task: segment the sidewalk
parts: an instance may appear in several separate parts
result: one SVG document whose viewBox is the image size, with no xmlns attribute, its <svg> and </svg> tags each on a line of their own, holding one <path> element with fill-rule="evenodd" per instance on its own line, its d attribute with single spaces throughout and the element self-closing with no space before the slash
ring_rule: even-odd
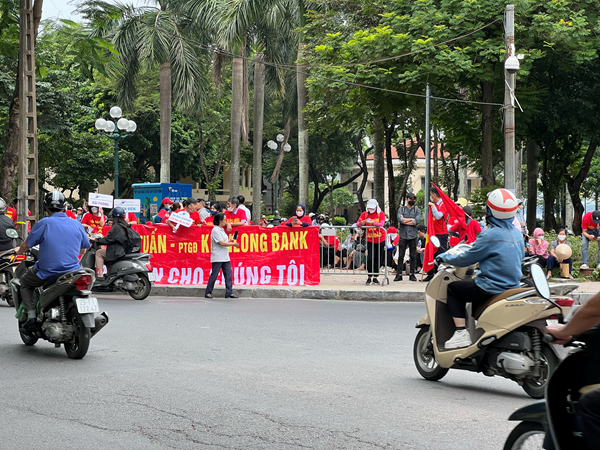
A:
<svg viewBox="0 0 600 450">
<path fill-rule="evenodd" d="M 358 275 L 322 274 L 320 286 L 300 286 L 290 287 L 268 286 L 234 286 L 234 293 L 243 298 L 264 298 L 309 299 L 392 302 L 420 302 L 424 300 L 424 291 L 427 283 L 407 281 L 407 275 L 402 282 L 394 282 L 392 275 L 389 285 L 384 286 L 378 285 L 365 286 L 366 275 Z M 205 286 L 191 286 L 155 285 L 150 295 L 193 297 L 204 297 Z M 580 287 L 569 295 L 579 303 L 584 302 L 600 291 L 600 282 L 578 283 Z M 215 297 L 224 297 L 224 287 L 216 286 L 214 292 Z M 553 282 L 550 284 L 563 284 L 560 282 Z M 380 276 L 380 280 L 384 279 Z"/>
</svg>

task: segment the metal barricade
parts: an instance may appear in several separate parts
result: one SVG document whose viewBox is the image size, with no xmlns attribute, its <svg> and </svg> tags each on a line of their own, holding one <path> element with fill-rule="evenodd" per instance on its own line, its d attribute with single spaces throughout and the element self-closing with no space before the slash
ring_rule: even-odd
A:
<svg viewBox="0 0 600 450">
<path fill-rule="evenodd" d="M 319 230 L 321 269 L 321 274 L 352 275 L 362 275 L 374 279 L 382 277 L 381 285 L 389 285 L 388 270 L 388 263 L 391 263 L 386 246 L 387 236 L 387 230 L 382 227 L 365 226 L 359 227 L 354 225 L 346 226 L 332 226 L 324 223 Z M 373 242 L 381 239 L 381 242 Z"/>
</svg>

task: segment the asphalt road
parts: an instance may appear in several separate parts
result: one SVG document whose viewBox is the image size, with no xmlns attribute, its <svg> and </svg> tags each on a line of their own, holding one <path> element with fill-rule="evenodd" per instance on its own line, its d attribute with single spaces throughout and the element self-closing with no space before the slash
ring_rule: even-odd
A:
<svg viewBox="0 0 600 450">
<path fill-rule="evenodd" d="M 423 381 L 413 365 L 412 346 L 416 332 L 414 324 L 424 311 L 424 304 L 292 300 L 155 298 L 137 302 L 122 296 L 101 297 L 101 307 L 109 313 L 111 322 L 93 339 L 87 356 L 81 361 L 68 360 L 64 351 L 42 340 L 34 347 L 26 347 L 20 341 L 13 309 L 0 305 L 0 421 L 0 447 L 12 450 L 38 448 L 69 449 L 325 449 L 500 449 L 513 424 L 506 420 L 511 411 L 531 401 L 513 381 L 452 370 L 441 382 Z"/>
</svg>

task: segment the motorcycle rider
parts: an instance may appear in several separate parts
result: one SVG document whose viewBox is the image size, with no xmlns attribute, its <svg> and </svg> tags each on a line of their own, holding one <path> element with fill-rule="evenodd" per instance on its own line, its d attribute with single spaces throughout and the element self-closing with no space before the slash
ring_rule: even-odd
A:
<svg viewBox="0 0 600 450">
<path fill-rule="evenodd" d="M 15 225 L 12 219 L 6 215 L 7 207 L 6 203 L 4 199 L 0 198 L 0 252 L 10 250 L 14 248 L 14 243 L 12 238 L 10 238 L 6 235 L 6 231 L 9 229 L 15 230 Z"/>
<path fill-rule="evenodd" d="M 27 309 L 28 319 L 20 329 L 24 332 L 31 332 L 37 329 L 34 295 L 34 289 L 41 286 L 49 280 L 56 279 L 63 274 L 80 268 L 79 255 L 83 255 L 90 245 L 87 235 L 82 225 L 77 221 L 72 220 L 64 213 L 66 202 L 64 195 L 58 190 L 47 193 L 44 199 L 44 206 L 48 216 L 36 223 L 25 241 L 21 246 L 15 249 L 17 255 L 21 255 L 34 246 L 39 245 L 39 258 L 34 267 L 31 267 L 21 279 L 21 293 L 24 305 Z"/>
<path fill-rule="evenodd" d="M 579 308 L 570 321 L 566 324 L 556 324 L 546 327 L 545 332 L 553 335 L 555 339 L 554 344 L 565 344 L 572 340 L 574 335 L 578 335 L 596 326 L 600 325 L 600 293 L 598 293 Z M 578 407 L 581 418 L 584 438 L 588 449 L 596 448 L 600 442 L 600 388 L 596 388 L 583 396 L 578 401 Z"/>
<path fill-rule="evenodd" d="M 97 239 L 91 238 L 90 239 L 101 245 L 107 245 L 107 248 L 103 248 L 96 251 L 95 260 L 97 279 L 100 282 L 104 280 L 103 273 L 103 268 L 105 261 L 109 269 L 111 264 L 124 256 L 127 252 L 129 244 L 129 240 L 127 236 L 127 229 L 131 225 L 127 222 L 125 210 L 121 207 L 115 207 L 112 212 L 113 221 L 114 223 L 106 237 L 98 238 Z"/>
<path fill-rule="evenodd" d="M 490 298 L 509 289 L 519 288 L 522 274 L 521 263 L 523 257 L 522 238 L 521 233 L 511 224 L 519 204 L 513 193 L 505 189 L 496 189 L 488 195 L 486 206 L 486 218 L 489 228 L 480 234 L 471 248 L 459 255 L 452 255 L 445 253 L 435 258 L 439 261 L 462 267 L 466 267 L 479 262 L 479 271 L 475 279 L 451 282 L 448 286 L 447 305 L 449 312 L 452 316 L 456 327 L 455 333 L 445 344 L 446 349 L 468 347 L 472 342 L 469 332 L 466 328 L 466 315 L 465 306 L 467 301 L 473 303 L 473 307 L 486 301 Z"/>
</svg>

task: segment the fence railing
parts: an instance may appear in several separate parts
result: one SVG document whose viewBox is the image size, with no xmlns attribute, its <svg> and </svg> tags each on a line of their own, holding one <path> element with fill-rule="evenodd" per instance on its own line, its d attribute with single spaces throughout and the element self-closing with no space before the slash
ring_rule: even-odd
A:
<svg viewBox="0 0 600 450">
<path fill-rule="evenodd" d="M 389 285 L 388 268 L 394 265 L 391 252 L 386 247 L 387 231 L 382 227 L 364 226 L 360 227 L 354 226 L 330 226 L 326 225 L 321 227 L 319 232 L 321 259 L 321 274 L 352 275 L 364 275 L 373 280 L 381 278 L 380 285 Z"/>
</svg>

